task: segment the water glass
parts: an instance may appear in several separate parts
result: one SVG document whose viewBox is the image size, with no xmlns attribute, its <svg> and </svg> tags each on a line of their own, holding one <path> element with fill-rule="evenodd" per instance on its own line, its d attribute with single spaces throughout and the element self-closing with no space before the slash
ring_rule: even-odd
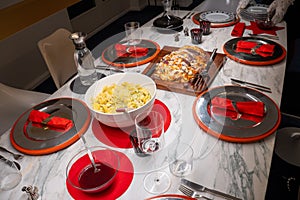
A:
<svg viewBox="0 0 300 200">
<path fill-rule="evenodd" d="M 199 28 L 194 28 L 190 30 L 192 43 L 195 44 L 200 44 L 202 41 L 203 30 Z"/>
<path fill-rule="evenodd" d="M 199 23 L 200 30 L 201 28 L 203 31 L 203 35 L 208 35 L 210 33 L 211 23 L 210 21 L 204 20 L 200 20 Z"/>
<path fill-rule="evenodd" d="M 142 35 L 142 31 L 140 27 L 140 23 L 136 21 L 131 21 L 133 22 L 128 22 L 124 24 L 126 36 L 128 43 L 128 45 L 136 45 L 140 43 L 141 41 Z"/>
<path fill-rule="evenodd" d="M 185 143 L 180 143 L 180 142 L 176 144 L 175 144 L 169 148 L 168 152 L 169 166 L 170 172 L 174 175 L 178 177 L 182 177 L 187 175 L 191 173 L 192 172 L 193 164 L 193 155 L 194 153 L 192 148 L 189 144 Z"/>
<path fill-rule="evenodd" d="M 140 113 L 140 114 L 136 116 L 135 121 L 136 133 L 138 145 L 141 151 L 145 153 L 146 154 L 151 154 L 157 151 L 162 149 L 164 142 L 164 135 L 163 137 L 164 131 L 164 120 L 162 115 L 158 112 L 154 111 L 150 111 L 150 112 L 147 116 L 147 113 Z"/>
<path fill-rule="evenodd" d="M 22 176 L 21 172 L 18 170 L 14 162 L 1 158 L 0 161 L 0 192 L 3 191 L 5 191 L 13 189 L 15 187 L 21 182 Z"/>
</svg>

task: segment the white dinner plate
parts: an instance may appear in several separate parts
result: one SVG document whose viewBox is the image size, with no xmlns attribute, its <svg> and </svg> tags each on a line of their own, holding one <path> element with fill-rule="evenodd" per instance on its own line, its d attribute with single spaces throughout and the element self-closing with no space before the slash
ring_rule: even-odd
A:
<svg viewBox="0 0 300 200">
<path fill-rule="evenodd" d="M 240 14 L 243 19 L 249 21 L 251 21 L 255 19 L 262 19 L 262 20 L 267 18 L 267 13 L 268 5 L 264 4 L 256 4 L 254 5 L 250 5 L 246 8 L 241 10 L 241 12 Z"/>
<path fill-rule="evenodd" d="M 212 23 L 223 23 L 231 21 L 233 21 L 235 18 L 234 14 L 232 12 L 228 12 L 216 10 L 214 11 L 210 11 L 202 12 L 200 15 L 200 19 L 202 20 L 206 20 L 211 22 Z"/>
</svg>

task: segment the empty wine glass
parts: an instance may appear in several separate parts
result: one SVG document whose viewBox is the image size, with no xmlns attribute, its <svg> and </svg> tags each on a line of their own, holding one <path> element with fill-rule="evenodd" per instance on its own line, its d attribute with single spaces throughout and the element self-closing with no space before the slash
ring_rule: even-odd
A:
<svg viewBox="0 0 300 200">
<path fill-rule="evenodd" d="M 161 113 L 152 110 L 149 114 L 145 113 L 139 114 L 135 119 L 135 124 L 138 144 L 140 151 L 146 155 L 152 156 L 153 160 L 153 165 L 158 165 L 156 157 L 161 150 L 163 149 L 165 141 L 164 140 L 164 119 Z M 170 178 L 168 174 L 162 171 L 152 171 L 145 176 L 144 181 L 144 188 L 149 192 L 153 194 L 160 194 L 168 190 L 170 186 Z"/>
<path fill-rule="evenodd" d="M 0 174 L 0 192 L 10 190 L 14 188 L 20 183 L 22 179 L 22 175 L 15 162 L 13 161 L 11 161 L 3 157 L 1 157 L 0 160 L 0 165 L 1 169 Z"/>
</svg>

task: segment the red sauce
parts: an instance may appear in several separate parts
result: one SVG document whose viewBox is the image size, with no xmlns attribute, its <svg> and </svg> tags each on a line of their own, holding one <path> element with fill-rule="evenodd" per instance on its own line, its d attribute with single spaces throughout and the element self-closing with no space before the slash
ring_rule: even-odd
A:
<svg viewBox="0 0 300 200">
<path fill-rule="evenodd" d="M 87 189 L 91 189 L 100 186 L 105 183 L 111 180 L 111 178 L 115 175 L 115 171 L 116 171 L 113 167 L 105 163 L 96 163 L 96 167 L 101 170 L 97 172 L 94 171 L 94 168 L 92 164 L 89 165 L 83 169 L 79 176 L 79 184 L 82 188 Z"/>
</svg>

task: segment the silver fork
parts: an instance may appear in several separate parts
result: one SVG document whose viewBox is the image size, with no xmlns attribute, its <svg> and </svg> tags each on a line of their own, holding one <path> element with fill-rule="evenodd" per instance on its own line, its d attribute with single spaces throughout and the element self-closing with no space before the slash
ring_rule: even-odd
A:
<svg viewBox="0 0 300 200">
<path fill-rule="evenodd" d="M 202 198 L 208 200 L 212 200 L 212 198 L 207 197 L 198 193 L 194 191 L 188 187 L 182 184 L 179 186 L 179 190 L 184 194 L 193 198 L 200 199 Z"/>
</svg>

